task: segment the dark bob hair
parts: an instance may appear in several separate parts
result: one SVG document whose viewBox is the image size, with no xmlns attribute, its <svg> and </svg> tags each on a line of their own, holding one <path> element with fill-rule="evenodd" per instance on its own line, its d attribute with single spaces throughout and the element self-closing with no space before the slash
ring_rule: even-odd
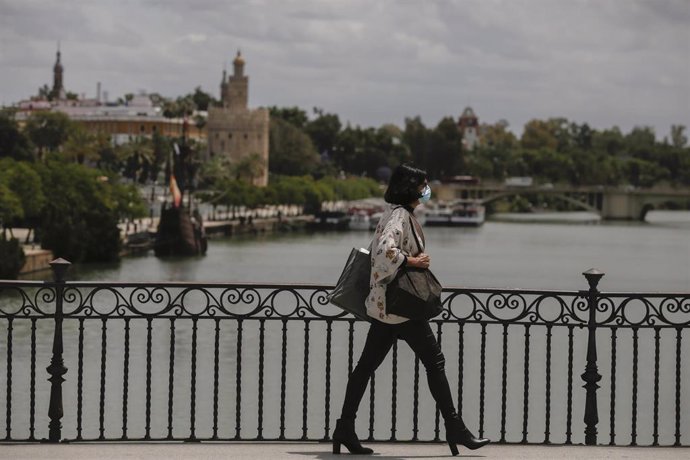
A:
<svg viewBox="0 0 690 460">
<path fill-rule="evenodd" d="M 419 186 L 425 183 L 427 176 L 426 171 L 419 169 L 407 164 L 403 164 L 395 168 L 389 181 L 388 187 L 385 193 L 384 198 L 386 202 L 406 206 L 420 198 Z"/>
</svg>

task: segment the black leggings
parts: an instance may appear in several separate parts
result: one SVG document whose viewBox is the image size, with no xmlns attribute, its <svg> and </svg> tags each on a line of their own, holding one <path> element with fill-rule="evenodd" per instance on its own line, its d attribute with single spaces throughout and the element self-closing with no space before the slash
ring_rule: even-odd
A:
<svg viewBox="0 0 690 460">
<path fill-rule="evenodd" d="M 360 403 L 370 378 L 383 361 L 393 345 L 398 338 L 404 339 L 418 357 L 425 367 L 430 390 L 445 420 L 456 416 L 455 409 L 445 371 L 445 359 L 428 322 L 411 320 L 400 324 L 392 325 L 373 320 L 368 333 L 365 345 L 358 363 L 349 378 L 344 401 L 341 418 L 354 421 Z"/>
</svg>

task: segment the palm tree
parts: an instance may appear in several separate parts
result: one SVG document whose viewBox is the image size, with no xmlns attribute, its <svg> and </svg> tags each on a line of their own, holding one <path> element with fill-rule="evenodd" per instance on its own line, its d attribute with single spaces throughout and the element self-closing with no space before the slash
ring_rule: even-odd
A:
<svg viewBox="0 0 690 460">
<path fill-rule="evenodd" d="M 62 156 L 77 163 L 82 164 L 86 161 L 94 161 L 98 159 L 99 155 L 99 140 L 97 136 L 89 132 L 81 126 L 75 126 L 72 130 L 67 140 L 62 149 Z"/>
<path fill-rule="evenodd" d="M 245 179 L 250 183 L 254 184 L 255 180 L 263 176 L 265 169 L 265 162 L 259 153 L 252 153 L 242 158 L 233 165 L 233 169 L 234 175 L 237 180 Z"/>
</svg>

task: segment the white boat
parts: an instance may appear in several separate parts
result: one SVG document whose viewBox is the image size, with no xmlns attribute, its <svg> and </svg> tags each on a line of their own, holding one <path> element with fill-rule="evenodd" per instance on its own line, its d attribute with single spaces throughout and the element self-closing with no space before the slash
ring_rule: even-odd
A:
<svg viewBox="0 0 690 460">
<path fill-rule="evenodd" d="M 357 211 L 350 213 L 349 229 L 354 230 L 364 231 L 368 231 L 375 230 L 376 226 L 383 213 L 377 212 L 372 213 L 365 210 L 357 210 Z"/>
<path fill-rule="evenodd" d="M 479 201 L 471 200 L 460 200 L 450 203 L 438 203 L 434 206 L 427 207 L 425 225 L 432 226 L 479 226 L 483 224 L 485 220 L 485 208 Z"/>
</svg>

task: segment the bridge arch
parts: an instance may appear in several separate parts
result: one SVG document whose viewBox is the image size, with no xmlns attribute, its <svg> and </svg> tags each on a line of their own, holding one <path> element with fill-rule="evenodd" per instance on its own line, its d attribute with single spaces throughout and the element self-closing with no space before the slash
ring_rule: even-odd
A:
<svg viewBox="0 0 690 460">
<path fill-rule="evenodd" d="M 601 215 L 601 210 L 583 201 L 568 196 L 562 193 L 558 193 L 548 192 L 548 195 L 574 205 L 584 210 Z M 535 195 L 541 193 L 538 191 L 524 191 L 518 189 L 496 193 L 481 199 L 481 203 L 484 205 L 494 202 L 506 197 L 524 195 Z"/>
</svg>

